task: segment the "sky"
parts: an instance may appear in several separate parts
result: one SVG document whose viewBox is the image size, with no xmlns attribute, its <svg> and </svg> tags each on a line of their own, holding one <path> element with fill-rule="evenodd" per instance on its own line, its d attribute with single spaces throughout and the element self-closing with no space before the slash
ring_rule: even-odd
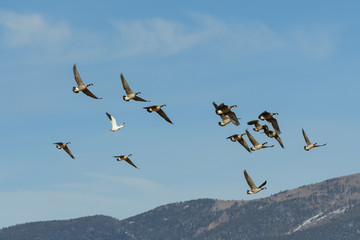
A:
<svg viewBox="0 0 360 240">
<path fill-rule="evenodd" d="M 249 200 L 267 197 L 282 191 L 340 176 L 358 173 L 357 141 L 360 131 L 355 122 L 359 118 L 360 56 L 359 1 L 353 1 L 243 1 L 119 1 L 30 1 L 2 1 L 0 8 L 0 107 L 1 111 L 0 126 L 0 228 L 33 221 L 66 219 L 101 214 L 123 219 L 145 212 L 164 204 L 202 198 L 229 200 Z M 276 141 L 254 131 L 245 123 L 256 118 L 264 110 L 276 112 L 285 149 L 281 148 Z M 247 128 L 260 143 L 266 141 L 275 147 L 249 153 L 239 144 L 226 139 L 229 135 L 244 133 Z M 224 127 L 217 125 L 221 118 L 214 113 L 213 101 L 237 106 L 234 111 L 240 119 L 240 127 L 230 124 Z M 93 99 L 81 93 L 75 94 L 72 89 L 75 84 L 72 68 L 75 63 L 84 83 L 94 83 L 89 89 L 102 100 Z M 133 91 L 141 91 L 140 97 L 151 100 L 150 103 L 124 101 L 120 73 L 124 75 Z M 267 189 L 255 195 L 246 195 L 248 187 L 242 174 L 245 168 L 257 185 L 267 180 Z M 165 104 L 164 111 L 175 124 L 167 123 L 155 113 L 148 113 L 143 107 Z M 327 146 L 306 152 L 303 148 L 305 144 L 301 131 L 304 127 L 310 140 Z M 105 112 L 112 114 L 119 123 L 125 122 L 125 127 L 114 133 Z M 57 150 L 53 142 L 67 142 L 76 159 L 72 159 L 62 150 Z M 118 162 L 112 156 L 132 153 L 131 159 L 140 169 L 134 168 L 124 161 Z"/>
</svg>

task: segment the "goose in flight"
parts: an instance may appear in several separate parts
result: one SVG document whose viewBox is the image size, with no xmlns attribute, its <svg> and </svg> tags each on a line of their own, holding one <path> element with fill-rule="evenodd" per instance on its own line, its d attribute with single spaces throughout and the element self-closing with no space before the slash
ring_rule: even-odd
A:
<svg viewBox="0 0 360 240">
<path fill-rule="evenodd" d="M 173 124 L 171 120 L 169 118 L 161 108 L 167 106 L 164 104 L 160 106 L 159 105 L 155 105 L 146 107 L 143 108 L 146 109 L 149 113 L 154 112 L 158 113 L 160 116 L 168 122 L 172 124 Z"/>
<path fill-rule="evenodd" d="M 237 126 L 241 125 L 240 124 L 236 115 L 236 114 L 229 109 L 226 113 L 218 114 L 217 111 L 218 106 L 214 101 L 213 104 L 216 110 L 216 114 L 221 116 L 219 117 L 221 117 L 223 121 L 218 123 L 220 126 L 224 126 L 231 122 L 235 125 Z"/>
<path fill-rule="evenodd" d="M 93 84 L 91 83 L 87 85 L 84 84 L 77 70 L 76 65 L 77 64 L 74 64 L 73 69 L 74 77 L 76 82 L 78 86 L 77 87 L 73 87 L 73 92 L 75 93 L 79 93 L 81 91 L 88 96 L 89 96 L 96 99 L 102 99 L 95 96 L 88 88 L 89 86 L 93 86 Z"/>
<path fill-rule="evenodd" d="M 113 116 L 106 112 L 106 114 L 110 120 L 112 125 L 112 129 L 111 127 L 110 131 L 114 132 L 124 127 L 125 122 L 121 124 L 118 127 L 116 120 Z"/>
<path fill-rule="evenodd" d="M 221 104 L 217 106 L 216 104 L 217 103 L 213 102 L 214 107 L 216 105 L 216 114 L 219 115 L 224 114 L 230 111 L 232 109 L 230 108 L 237 107 L 236 105 L 230 106 L 226 105 L 223 103 L 221 103 Z"/>
<path fill-rule="evenodd" d="M 122 155 L 114 156 L 112 157 L 116 158 L 117 161 L 121 161 L 124 160 L 131 165 L 136 168 L 139 168 L 128 158 L 133 155 L 131 154 L 127 155 Z"/>
<path fill-rule="evenodd" d="M 302 131 L 305 141 L 307 145 L 308 146 L 304 146 L 304 148 L 307 152 L 308 151 L 313 148 L 324 146 L 326 145 L 326 143 L 321 145 L 317 145 L 317 143 L 312 144 L 308 138 L 303 128 Z"/>
<path fill-rule="evenodd" d="M 263 127 L 266 125 L 260 125 L 259 120 L 252 120 L 254 121 L 250 121 L 246 124 L 250 125 L 254 125 L 256 127 L 252 129 L 257 132 L 258 132 L 263 129 Z"/>
<path fill-rule="evenodd" d="M 280 134 L 281 132 L 278 124 L 276 119 L 272 116 L 276 115 L 280 115 L 277 113 L 272 113 L 265 111 L 259 115 L 258 118 L 261 120 L 265 120 L 269 122 L 277 133 Z"/>
<path fill-rule="evenodd" d="M 121 72 L 120 78 L 121 76 L 121 81 L 124 89 L 127 95 L 126 97 L 124 94 L 123 99 L 126 101 L 130 101 L 132 99 L 136 101 L 148 102 L 150 102 L 137 96 L 139 94 L 141 94 L 141 92 L 134 93 L 130 88 L 122 73 Z"/>
<path fill-rule="evenodd" d="M 263 190 L 268 188 L 264 187 L 266 185 L 267 181 L 263 182 L 259 187 L 256 186 L 253 181 L 248 174 L 246 170 L 244 170 L 244 175 L 248 185 L 249 185 L 250 189 L 251 190 L 247 190 L 247 194 L 255 194 L 261 191 L 262 190 Z"/>
<path fill-rule="evenodd" d="M 251 149 L 253 151 L 254 151 L 264 148 L 274 147 L 274 145 L 270 146 L 266 146 L 264 145 L 268 143 L 266 142 L 262 143 L 264 144 L 259 144 L 255 139 L 249 132 L 246 128 L 246 134 L 248 137 L 253 146 Z"/>
<path fill-rule="evenodd" d="M 65 153 L 66 151 L 73 160 L 75 158 L 68 147 L 66 146 L 72 142 L 62 143 L 64 142 L 56 142 L 58 143 L 53 143 L 56 144 L 56 148 L 60 149 L 64 149 L 65 151 Z"/>
<path fill-rule="evenodd" d="M 278 142 L 283 149 L 284 147 L 284 146 L 281 139 L 279 135 L 274 131 L 269 130 L 269 127 L 266 125 L 264 125 L 263 128 L 265 134 L 270 138 L 275 138 Z"/>
<path fill-rule="evenodd" d="M 234 142 L 238 141 L 247 151 L 251 153 L 251 151 L 248 145 L 243 137 L 243 136 L 247 134 L 246 133 L 242 134 L 235 134 L 231 136 L 227 137 L 227 139 L 229 139 Z"/>
</svg>

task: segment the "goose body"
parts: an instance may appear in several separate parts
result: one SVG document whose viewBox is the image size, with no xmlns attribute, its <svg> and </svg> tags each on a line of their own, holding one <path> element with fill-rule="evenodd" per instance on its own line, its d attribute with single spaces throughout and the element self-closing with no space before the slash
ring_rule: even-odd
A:
<svg viewBox="0 0 360 240">
<path fill-rule="evenodd" d="M 280 115 L 277 113 L 272 113 L 265 111 L 259 115 L 258 118 L 261 120 L 265 120 L 271 124 L 275 131 L 279 134 L 281 133 L 279 126 L 276 119 L 272 116 L 276 115 Z"/>
<path fill-rule="evenodd" d="M 125 122 L 119 125 L 118 126 L 116 120 L 113 116 L 106 112 L 106 114 L 111 122 L 112 126 L 113 127 L 109 130 L 113 132 L 120 130 L 118 129 L 120 129 L 124 127 Z"/>
<path fill-rule="evenodd" d="M 303 128 L 302 131 L 305 141 L 307 145 L 305 146 L 304 147 L 305 150 L 308 151 L 312 149 L 312 148 L 321 147 L 326 145 L 326 143 L 321 145 L 319 145 L 316 143 L 312 144 L 306 134 Z"/>
<path fill-rule="evenodd" d="M 165 104 L 161 105 L 156 105 L 145 107 L 143 108 L 146 109 L 149 113 L 154 112 L 158 113 L 160 116 L 168 122 L 172 124 L 173 124 L 172 122 L 166 114 L 162 109 L 162 107 L 163 107 L 167 106 Z"/>
<path fill-rule="evenodd" d="M 64 149 L 65 153 L 66 151 L 70 157 L 74 159 L 75 158 L 70 150 L 67 145 L 72 143 L 70 142 L 65 143 L 61 142 L 58 142 L 53 144 L 56 144 L 56 148 L 60 149 Z"/>
<path fill-rule="evenodd" d="M 231 136 L 227 137 L 227 139 L 229 139 L 234 142 L 236 142 L 236 141 L 240 143 L 247 151 L 251 153 L 251 151 L 247 143 L 243 137 L 243 136 L 247 134 L 246 133 L 242 134 L 235 134 Z"/>
<path fill-rule="evenodd" d="M 139 168 L 128 158 L 133 155 L 131 154 L 127 155 L 122 155 L 114 156 L 112 157 L 116 158 L 117 161 L 123 161 L 123 160 L 127 162 L 129 164 L 136 168 Z"/>
<path fill-rule="evenodd" d="M 284 147 L 284 146 L 281 139 L 279 135 L 274 131 L 269 130 L 268 126 L 266 125 L 264 125 L 263 129 L 265 134 L 270 138 L 275 138 L 278 142 L 283 149 Z"/>
<path fill-rule="evenodd" d="M 263 127 L 266 125 L 260 125 L 259 120 L 254 120 L 247 123 L 249 125 L 253 125 L 256 127 L 252 129 L 257 132 L 258 132 L 263 129 Z"/>
<path fill-rule="evenodd" d="M 236 105 L 230 106 L 226 105 L 223 103 L 220 104 L 220 105 L 216 107 L 216 114 L 219 115 L 227 113 L 232 109 L 230 108 L 237 107 Z M 214 102 L 213 103 L 214 105 Z"/>
<path fill-rule="evenodd" d="M 255 139 L 249 132 L 246 128 L 246 134 L 248 137 L 253 146 L 251 149 L 253 151 L 254 151 L 264 148 L 274 147 L 274 145 L 270 146 L 266 146 L 264 145 L 268 143 L 266 142 L 262 143 L 264 144 L 259 144 Z"/>
<path fill-rule="evenodd" d="M 78 86 L 77 87 L 73 87 L 73 92 L 76 93 L 80 92 L 81 91 L 86 95 L 91 97 L 95 99 L 102 99 L 95 96 L 88 88 L 89 86 L 93 86 L 93 84 L 91 83 L 87 85 L 83 83 L 83 82 L 77 70 L 76 65 L 77 64 L 74 64 L 73 69 L 74 77 L 76 82 Z"/>
<path fill-rule="evenodd" d="M 122 73 L 121 72 L 120 78 L 121 76 L 121 81 L 124 89 L 127 95 L 125 96 L 124 94 L 123 99 L 123 100 L 128 101 L 132 100 L 146 102 L 150 102 L 137 96 L 139 94 L 141 94 L 141 92 L 134 93 L 129 86 Z"/>
<path fill-rule="evenodd" d="M 253 181 L 248 174 L 246 170 L 244 170 L 244 175 L 248 185 L 249 185 L 250 189 L 251 190 L 247 190 L 247 194 L 255 194 L 265 189 L 267 189 L 268 188 L 264 187 L 266 185 L 267 181 L 263 182 L 260 186 L 257 187 Z"/>
</svg>

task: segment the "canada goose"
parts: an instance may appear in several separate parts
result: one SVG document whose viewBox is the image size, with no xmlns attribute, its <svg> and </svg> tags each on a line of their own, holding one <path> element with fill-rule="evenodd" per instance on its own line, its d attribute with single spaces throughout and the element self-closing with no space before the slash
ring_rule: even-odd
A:
<svg viewBox="0 0 360 240">
<path fill-rule="evenodd" d="M 115 156 L 112 157 L 116 158 L 117 161 L 121 161 L 124 160 L 128 163 L 136 168 L 139 168 L 128 158 L 133 155 L 131 154 L 127 155 L 123 155 Z"/>
<path fill-rule="evenodd" d="M 263 129 L 263 127 L 266 125 L 260 125 L 259 120 L 252 120 L 254 121 L 250 121 L 246 124 L 250 125 L 254 125 L 256 127 L 252 129 L 257 132 L 258 132 Z"/>
<path fill-rule="evenodd" d="M 76 82 L 78 86 L 77 87 L 73 87 L 73 92 L 76 93 L 80 92 L 81 91 L 85 94 L 93 98 L 98 99 L 103 99 L 97 97 L 92 93 L 90 92 L 88 88 L 89 86 L 93 86 L 93 84 L 91 83 L 87 85 L 84 84 L 77 70 L 76 65 L 77 64 L 74 64 L 73 69 L 74 77 Z"/>
<path fill-rule="evenodd" d="M 114 132 L 124 127 L 125 122 L 121 124 L 118 127 L 116 120 L 113 116 L 106 112 L 106 114 L 110 120 L 112 125 L 112 129 L 111 127 L 110 131 Z"/>
<path fill-rule="evenodd" d="M 226 113 L 220 114 L 219 114 L 223 121 L 218 123 L 220 126 L 224 126 L 231 122 L 235 125 L 237 126 L 241 125 L 240 124 L 237 117 L 235 113 L 230 110 L 229 109 Z M 214 101 L 213 104 L 215 108 L 217 111 L 218 105 L 215 102 Z M 217 114 L 217 112 L 216 110 L 216 114 Z"/>
<path fill-rule="evenodd" d="M 158 113 L 160 116 L 168 122 L 172 124 L 173 124 L 171 120 L 169 118 L 161 108 L 167 106 L 164 104 L 160 106 L 159 105 L 155 105 L 146 107 L 143 108 L 146 109 L 149 113 L 154 112 Z"/>
<path fill-rule="evenodd" d="M 246 134 L 248 137 L 250 141 L 253 145 L 254 147 L 251 148 L 252 151 L 254 151 L 258 150 L 262 148 L 265 148 L 274 147 L 274 145 L 270 146 L 263 146 L 268 143 L 266 142 L 262 143 L 264 144 L 259 144 L 255 139 L 249 132 L 246 128 Z"/>
<path fill-rule="evenodd" d="M 226 105 L 223 103 L 222 103 L 218 106 L 216 106 L 216 114 L 219 115 L 224 114 L 230 111 L 232 109 L 230 108 L 237 107 L 236 105 L 230 106 Z M 214 101 L 213 103 L 214 107 L 216 104 Z"/>
<path fill-rule="evenodd" d="M 269 130 L 268 126 L 266 125 L 264 125 L 263 128 L 265 134 L 270 138 L 275 138 L 278 142 L 283 149 L 284 147 L 284 146 L 281 139 L 279 135 L 274 131 Z"/>
<path fill-rule="evenodd" d="M 66 146 L 72 142 L 62 143 L 64 142 L 56 142 L 58 143 L 53 143 L 56 144 L 56 148 L 60 149 L 64 149 L 70 156 L 70 157 L 74 159 L 75 158 L 72 154 L 70 150 L 70 149 Z"/>
<path fill-rule="evenodd" d="M 252 190 L 247 190 L 247 194 L 255 194 L 261 191 L 262 190 L 266 189 L 268 188 L 264 187 L 266 185 L 267 181 L 264 182 L 258 187 L 257 188 L 253 181 L 248 174 L 246 170 L 244 170 L 244 175 L 246 180 L 248 184 L 251 189 Z"/>
<path fill-rule="evenodd" d="M 280 134 L 281 132 L 278 124 L 276 119 L 272 116 L 275 115 L 280 115 L 277 113 L 272 113 L 265 111 L 259 115 L 258 118 L 261 120 L 265 120 L 269 122 L 277 133 Z"/>
<path fill-rule="evenodd" d="M 227 139 L 229 139 L 234 142 L 238 141 L 247 151 L 251 153 L 251 151 L 248 145 L 243 137 L 243 136 L 247 134 L 246 133 L 242 134 L 235 134 L 231 136 L 227 137 Z"/>
<path fill-rule="evenodd" d="M 141 92 L 134 93 L 130 88 L 122 73 L 121 74 L 121 81 L 124 89 L 127 95 L 126 97 L 124 94 L 123 99 L 126 101 L 130 101 L 132 99 L 136 101 L 149 102 L 149 101 L 143 99 L 137 96 L 139 94 L 141 94 Z"/>
<path fill-rule="evenodd" d="M 326 143 L 321 145 L 317 145 L 317 143 L 311 144 L 311 143 L 308 138 L 303 128 L 302 131 L 305 141 L 307 145 L 308 146 L 304 146 L 304 148 L 307 152 L 308 151 L 313 148 L 324 146 L 326 145 Z"/>
</svg>

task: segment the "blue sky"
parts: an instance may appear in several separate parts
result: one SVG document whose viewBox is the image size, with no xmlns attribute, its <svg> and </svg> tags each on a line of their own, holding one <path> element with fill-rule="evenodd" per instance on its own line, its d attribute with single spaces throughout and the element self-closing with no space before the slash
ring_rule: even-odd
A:
<svg viewBox="0 0 360 240">
<path fill-rule="evenodd" d="M 211 3 L 205 1 L 107 1 L 101 4 L 96 1 L 30 1 L 7 1 L 0 5 L 0 96 L 1 122 L 0 153 L 0 227 L 32 221 L 70 218 L 98 214 L 103 214 L 123 219 L 167 203 L 202 198 L 213 198 L 227 200 L 251 200 L 326 179 L 359 172 L 356 144 L 360 131 L 355 125 L 360 115 L 358 108 L 359 76 L 359 3 L 355 1 L 304 1 L 296 3 L 287 1 L 232 1 Z M 277 112 L 285 149 L 281 149 L 275 141 L 257 133 L 252 134 L 260 141 L 275 144 L 274 148 L 248 153 L 237 143 L 230 142 L 226 137 L 250 129 L 245 122 L 255 119 L 264 110 Z M 171 126 L 154 113 L 150 114 L 141 108 L 150 104 L 137 102 L 124 102 L 119 73 L 123 73 L 133 90 L 142 92 L 141 97 L 151 100 L 151 104 L 167 104 L 164 110 L 175 124 Z M 241 118 L 239 127 L 230 125 L 220 128 L 217 123 L 220 119 L 214 112 L 212 101 L 239 106 L 233 111 Z M 95 84 L 89 89 L 103 100 L 94 100 L 81 93 L 75 95 L 71 90 L 75 84 L 72 69 L 74 62 L 84 82 Z M 246 196 L 247 187 L 242 173 L 245 168 L 258 185 L 264 180 L 268 181 L 267 190 L 256 195 Z M 301 132 L 304 127 L 311 141 L 329 145 L 307 152 L 303 151 L 304 141 Z M 104 112 L 109 112 L 120 122 L 126 122 L 126 127 L 115 133 L 110 132 L 110 123 Z M 72 141 L 69 146 L 76 158 L 72 159 L 63 151 L 58 151 L 52 143 L 58 141 Z M 141 169 L 136 169 L 123 162 L 116 162 L 112 155 L 133 153 L 132 160 Z"/>
</svg>

